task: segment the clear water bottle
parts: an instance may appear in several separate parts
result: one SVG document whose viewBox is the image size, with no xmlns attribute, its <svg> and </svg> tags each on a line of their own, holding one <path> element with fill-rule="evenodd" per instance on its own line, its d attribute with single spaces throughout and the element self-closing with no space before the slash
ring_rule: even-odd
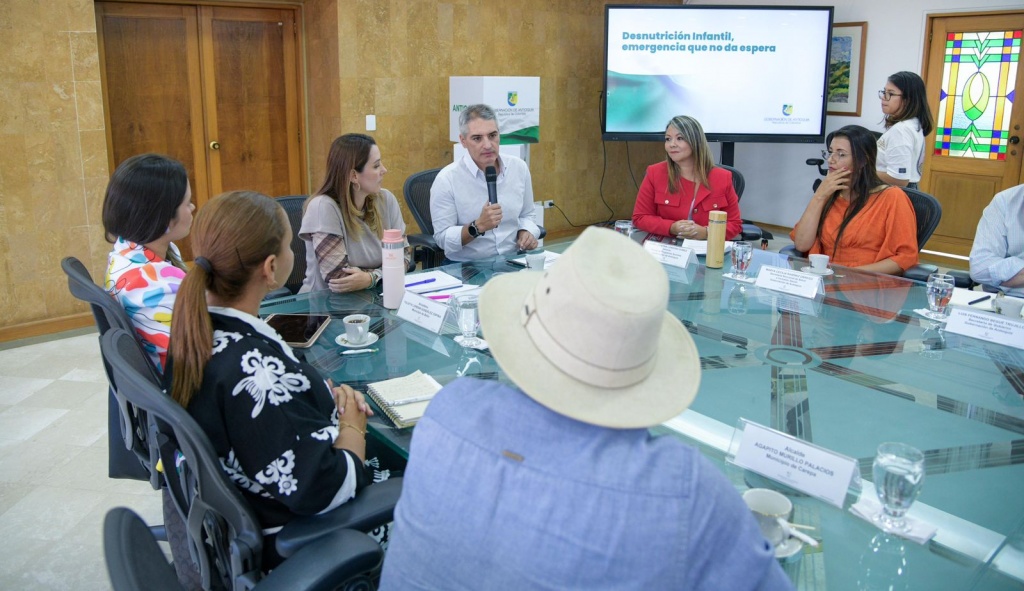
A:
<svg viewBox="0 0 1024 591">
<path fill-rule="evenodd" d="M 399 308 L 403 299 L 405 290 L 404 284 L 405 276 L 404 241 L 401 230 L 396 229 L 384 230 L 382 241 L 382 266 L 383 304 L 385 308 L 392 309 Z"/>
</svg>

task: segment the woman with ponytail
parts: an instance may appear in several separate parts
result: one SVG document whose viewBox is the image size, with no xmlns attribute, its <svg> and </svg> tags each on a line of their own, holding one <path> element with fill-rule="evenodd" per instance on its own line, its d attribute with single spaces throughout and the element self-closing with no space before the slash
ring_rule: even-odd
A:
<svg viewBox="0 0 1024 591">
<path fill-rule="evenodd" d="M 300 293 L 328 289 L 334 292 L 349 292 L 375 287 L 381 278 L 383 229 L 399 229 L 405 235 L 405 224 L 395 195 L 382 187 L 383 178 L 387 171 L 382 162 L 380 150 L 372 137 L 362 134 L 345 134 L 333 141 L 328 157 L 325 178 L 320 189 L 305 201 L 299 237 L 306 241 L 306 275 Z M 411 261 L 411 252 L 406 248 L 406 265 Z"/>
<path fill-rule="evenodd" d="M 827 137 L 827 152 L 828 174 L 813 195 L 810 202 L 790 235 L 796 249 L 809 254 L 826 254 L 834 264 L 880 273 L 899 275 L 918 261 L 915 212 L 909 199 L 902 189 L 883 184 L 876 171 L 876 145 L 873 135 L 862 126 L 850 125 L 835 131 Z"/>
<path fill-rule="evenodd" d="M 291 349 L 274 330 L 257 316 L 262 297 L 285 281 L 292 269 L 291 230 L 285 211 L 272 199 L 256 192 L 237 191 L 214 198 L 197 214 L 192 234 L 195 263 L 183 281 L 175 301 L 168 373 L 172 398 L 188 410 L 210 438 L 224 468 L 255 511 L 264 529 L 278 528 L 297 515 L 310 515 L 328 511 L 350 499 L 373 478 L 364 467 L 366 418 L 372 414 L 362 395 L 345 386 L 332 388 L 313 367 L 298 360 Z"/>
</svg>

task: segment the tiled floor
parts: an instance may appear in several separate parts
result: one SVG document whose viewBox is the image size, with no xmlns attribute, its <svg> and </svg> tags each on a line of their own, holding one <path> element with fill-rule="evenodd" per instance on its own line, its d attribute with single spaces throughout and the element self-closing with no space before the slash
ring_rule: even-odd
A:
<svg viewBox="0 0 1024 591">
<path fill-rule="evenodd" d="M 0 589 L 58 589 L 95 590 L 110 589 L 103 553 L 102 524 L 106 511 L 116 506 L 129 506 L 152 525 L 162 523 L 160 495 L 145 482 L 108 479 L 107 474 L 107 388 L 96 333 L 82 331 L 47 341 L 0 350 L 0 537 L 4 548 L 0 555 Z"/>
</svg>

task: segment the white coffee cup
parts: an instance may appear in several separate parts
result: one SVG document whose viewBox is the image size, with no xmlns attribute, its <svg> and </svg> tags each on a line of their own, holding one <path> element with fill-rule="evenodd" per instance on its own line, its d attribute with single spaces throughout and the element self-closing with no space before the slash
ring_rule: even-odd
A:
<svg viewBox="0 0 1024 591">
<path fill-rule="evenodd" d="M 369 333 L 370 317 L 364 314 L 355 314 L 343 317 L 343 322 L 345 327 L 346 339 L 351 345 L 358 345 L 364 343 L 367 339 Z"/>
<path fill-rule="evenodd" d="M 1024 308 L 1024 299 L 1013 297 L 998 297 L 994 303 L 994 307 L 998 306 L 999 313 L 1013 319 L 1020 319 L 1021 317 L 1022 308 Z"/>
<path fill-rule="evenodd" d="M 752 488 L 743 493 L 743 499 L 754 515 L 757 521 L 762 534 L 773 546 L 777 546 L 784 540 L 785 536 L 782 526 L 778 522 L 778 517 L 788 521 L 791 517 L 793 509 L 792 503 L 785 495 L 773 490 L 762 488 Z"/>
<path fill-rule="evenodd" d="M 533 270 L 544 270 L 546 260 L 546 256 L 544 252 L 539 252 L 541 253 L 527 254 L 525 258 L 527 267 Z"/>
<path fill-rule="evenodd" d="M 819 272 L 823 272 L 827 271 L 829 262 L 829 256 L 822 254 L 812 254 L 808 256 L 812 270 Z"/>
</svg>

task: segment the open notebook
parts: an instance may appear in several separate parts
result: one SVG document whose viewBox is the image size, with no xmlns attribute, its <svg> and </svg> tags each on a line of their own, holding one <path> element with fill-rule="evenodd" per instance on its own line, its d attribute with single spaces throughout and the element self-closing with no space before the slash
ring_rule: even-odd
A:
<svg viewBox="0 0 1024 591">
<path fill-rule="evenodd" d="M 368 394 L 377 405 L 396 426 L 403 428 L 414 425 L 423 415 L 431 399 L 441 389 L 441 385 L 430 375 L 418 370 L 407 376 L 372 383 L 368 385 Z"/>
</svg>

